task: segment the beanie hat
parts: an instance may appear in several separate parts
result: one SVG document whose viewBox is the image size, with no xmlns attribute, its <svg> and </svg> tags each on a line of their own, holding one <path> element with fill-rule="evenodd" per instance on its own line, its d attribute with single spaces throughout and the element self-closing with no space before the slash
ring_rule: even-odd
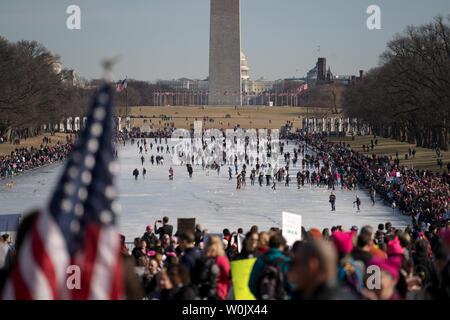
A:
<svg viewBox="0 0 450 320">
<path fill-rule="evenodd" d="M 354 232 L 337 231 L 333 233 L 333 237 L 332 239 L 334 244 L 336 248 L 339 253 L 347 253 L 352 251 L 353 247 L 353 238 Z"/>
<path fill-rule="evenodd" d="M 399 277 L 398 269 L 393 265 L 391 261 L 378 258 L 373 258 L 368 264 L 368 266 L 372 265 L 376 265 L 377 266 L 382 270 L 386 271 L 387 272 L 397 281 L 398 281 Z"/>
<path fill-rule="evenodd" d="M 393 255 L 402 255 L 403 253 L 403 249 L 400 244 L 398 237 L 396 236 L 394 240 L 388 242 L 387 247 L 387 252 L 388 256 Z"/>
<path fill-rule="evenodd" d="M 146 227 L 146 230 L 152 230 L 153 228 L 153 226 L 149 225 Z"/>
<path fill-rule="evenodd" d="M 314 228 L 313 228 L 309 230 L 309 232 L 314 239 L 322 239 L 322 234 L 318 229 Z"/>
</svg>

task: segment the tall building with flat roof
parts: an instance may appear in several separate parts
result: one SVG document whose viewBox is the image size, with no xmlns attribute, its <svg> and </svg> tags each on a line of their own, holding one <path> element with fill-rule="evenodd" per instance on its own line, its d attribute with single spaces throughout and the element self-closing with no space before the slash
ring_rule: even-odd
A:
<svg viewBox="0 0 450 320">
<path fill-rule="evenodd" d="M 317 67 L 317 72 L 318 72 L 317 76 L 317 80 L 320 81 L 325 81 L 326 79 L 326 58 L 318 58 Z"/>
<path fill-rule="evenodd" d="M 240 4 L 240 0 L 211 0 L 210 25 L 210 49 L 209 72 L 209 105 L 242 105 L 242 100 L 241 57 Z"/>
</svg>

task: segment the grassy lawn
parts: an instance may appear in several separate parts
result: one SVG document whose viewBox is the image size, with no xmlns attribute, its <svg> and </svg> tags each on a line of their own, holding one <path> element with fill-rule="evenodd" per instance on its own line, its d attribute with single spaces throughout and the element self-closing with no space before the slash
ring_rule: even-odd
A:
<svg viewBox="0 0 450 320">
<path fill-rule="evenodd" d="M 331 116 L 329 109 L 314 108 L 292 107 L 278 107 L 256 106 L 232 107 L 210 106 L 179 106 L 175 107 L 161 106 L 154 107 L 150 106 L 147 107 L 128 107 L 128 115 L 137 117 L 141 116 L 144 118 L 131 118 L 131 126 L 141 127 L 144 125 L 154 125 L 155 128 L 164 128 L 165 123 L 174 122 L 176 128 L 189 128 L 193 124 L 195 120 L 202 121 L 205 116 L 215 121 L 207 121 L 202 124 L 204 128 L 230 129 L 239 124 L 241 128 L 274 128 L 278 129 L 289 121 L 293 122 L 295 128 L 301 128 L 301 117 L 305 117 L 308 113 L 310 117 L 324 117 Z M 160 114 L 174 118 L 170 121 L 164 121 L 159 118 Z M 125 107 L 119 107 L 120 114 L 125 114 Z M 225 117 L 229 114 L 229 118 Z"/>
<path fill-rule="evenodd" d="M 416 152 L 415 159 L 409 157 L 408 149 L 414 150 L 415 144 L 403 143 L 392 139 L 388 139 L 377 137 L 378 141 L 378 145 L 374 149 L 374 153 L 378 155 L 385 155 L 392 156 L 394 160 L 397 151 L 400 161 L 400 165 L 412 166 L 416 169 L 430 169 L 434 171 L 439 170 L 439 166 L 437 164 L 437 158 L 436 154 L 433 150 L 424 148 L 416 147 Z M 351 145 L 351 147 L 359 152 L 362 152 L 362 145 L 370 146 L 371 140 L 375 140 L 372 135 L 370 136 L 357 136 L 353 142 L 351 137 L 330 137 L 329 140 L 334 142 L 338 142 L 342 141 Z M 447 170 L 446 164 L 450 161 L 450 152 L 441 151 L 441 154 L 443 163 L 442 172 Z M 371 155 L 372 151 L 363 153 L 367 155 Z M 408 154 L 408 160 L 405 160 L 405 154 Z"/>
<path fill-rule="evenodd" d="M 66 136 L 70 134 L 60 133 L 56 133 L 54 137 L 49 134 L 45 134 L 30 138 L 26 139 L 27 140 L 21 139 L 20 144 L 21 145 L 15 145 L 8 142 L 1 144 L 0 145 L 0 156 L 3 155 L 10 155 L 11 151 L 15 150 L 17 148 L 30 147 L 32 146 L 39 149 L 42 143 L 42 138 L 47 137 L 51 139 L 51 144 L 55 144 L 59 141 L 63 143 L 67 142 L 66 141 Z"/>
</svg>

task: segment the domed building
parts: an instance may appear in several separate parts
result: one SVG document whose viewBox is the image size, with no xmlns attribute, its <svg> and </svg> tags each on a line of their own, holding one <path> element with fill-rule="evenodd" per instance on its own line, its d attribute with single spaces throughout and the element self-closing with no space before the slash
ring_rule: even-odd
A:
<svg viewBox="0 0 450 320">
<path fill-rule="evenodd" d="M 240 57 L 240 66 L 241 74 L 242 88 L 242 92 L 245 93 L 250 91 L 251 89 L 251 84 L 249 74 L 249 67 L 248 67 L 246 58 L 243 52 L 241 50 Z"/>
<path fill-rule="evenodd" d="M 240 57 L 241 75 L 241 79 L 244 80 L 249 80 L 249 69 L 248 67 L 246 58 L 243 52 L 241 50 Z"/>
</svg>

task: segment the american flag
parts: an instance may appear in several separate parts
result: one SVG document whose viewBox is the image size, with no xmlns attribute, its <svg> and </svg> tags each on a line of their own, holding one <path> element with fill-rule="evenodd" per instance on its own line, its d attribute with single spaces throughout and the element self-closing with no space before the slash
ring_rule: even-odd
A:
<svg viewBox="0 0 450 320">
<path fill-rule="evenodd" d="M 127 79 L 122 80 L 124 81 L 119 81 L 116 85 L 116 92 L 120 92 L 127 88 Z"/>
<path fill-rule="evenodd" d="M 297 92 L 297 94 L 299 94 L 304 91 L 308 89 L 308 85 L 306 84 L 302 84 L 302 85 L 298 87 Z"/>
<path fill-rule="evenodd" d="M 67 161 L 64 171 L 47 207 L 38 212 L 18 251 L 17 256 L 2 293 L 2 299 L 34 299 L 38 300 L 57 299 L 120 299 L 124 297 L 123 276 L 120 249 L 120 238 L 116 225 L 116 215 L 121 208 L 116 199 L 113 176 L 117 169 L 113 158 L 112 139 L 112 115 L 111 106 L 114 88 L 105 84 L 96 94 L 87 119 L 87 124 Z M 80 272 L 80 288 L 69 289 L 68 269 L 70 265 L 79 267 Z"/>
</svg>

